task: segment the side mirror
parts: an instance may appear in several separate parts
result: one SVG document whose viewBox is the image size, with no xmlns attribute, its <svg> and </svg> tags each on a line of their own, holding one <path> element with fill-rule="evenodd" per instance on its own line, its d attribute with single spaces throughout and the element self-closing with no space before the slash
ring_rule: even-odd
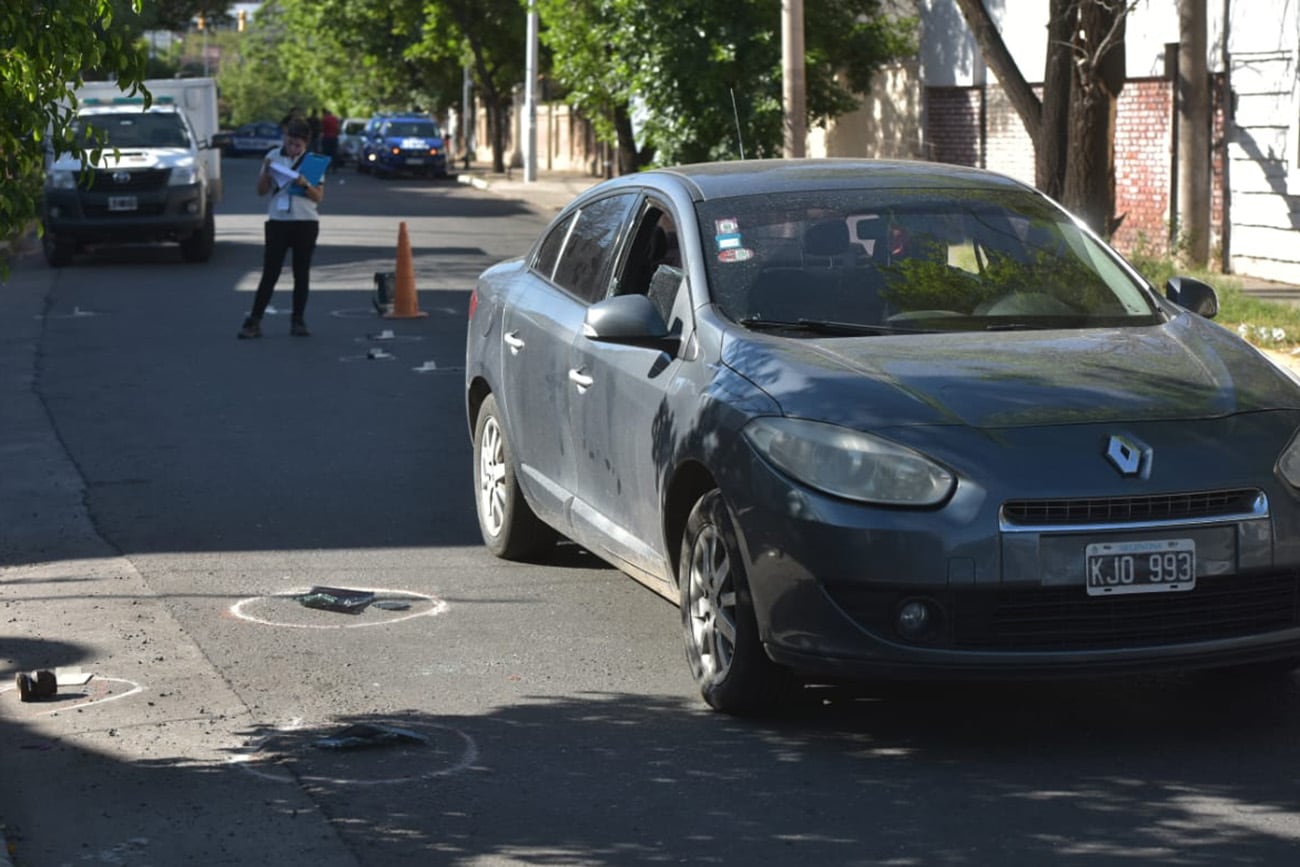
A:
<svg viewBox="0 0 1300 867">
<path fill-rule="evenodd" d="M 1189 277 L 1176 277 L 1169 278 L 1166 284 L 1165 293 L 1167 298 L 1174 303 L 1192 312 L 1212 320 L 1219 311 L 1218 297 L 1214 288 L 1205 282 Z"/>
<path fill-rule="evenodd" d="M 588 310 L 584 319 L 583 330 L 584 336 L 590 340 L 646 346 L 675 354 L 681 341 L 668 333 L 668 328 L 659 310 L 649 298 L 643 295 L 633 294 L 612 297 L 592 305 Z"/>
</svg>

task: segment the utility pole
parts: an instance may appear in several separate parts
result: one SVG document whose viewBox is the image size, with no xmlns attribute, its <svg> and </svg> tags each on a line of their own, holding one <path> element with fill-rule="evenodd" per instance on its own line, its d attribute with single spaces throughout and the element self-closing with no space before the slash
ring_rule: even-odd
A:
<svg viewBox="0 0 1300 867">
<path fill-rule="evenodd" d="M 536 0 L 529 0 L 527 19 L 525 76 L 524 93 L 524 127 L 523 134 L 524 182 L 534 182 L 537 178 L 537 163 L 536 94 L 538 63 L 538 15 L 536 7 Z"/>
<path fill-rule="evenodd" d="M 1177 240 L 1192 264 L 1204 266 L 1209 257 L 1210 199 L 1209 85 L 1207 63 L 1207 25 L 1206 0 L 1178 0 L 1180 38 L 1176 84 L 1178 112 L 1178 189 Z"/>
<path fill-rule="evenodd" d="M 803 158 L 806 154 L 806 89 L 804 23 L 804 0 L 782 0 L 783 101 L 784 117 L 784 156 L 788 158 Z"/>
</svg>

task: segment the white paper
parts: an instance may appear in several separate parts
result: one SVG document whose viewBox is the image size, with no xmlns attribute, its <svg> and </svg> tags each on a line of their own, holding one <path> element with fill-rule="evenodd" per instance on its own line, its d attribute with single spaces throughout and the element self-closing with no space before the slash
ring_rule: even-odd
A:
<svg viewBox="0 0 1300 867">
<path fill-rule="evenodd" d="M 290 166 L 285 165 L 275 162 L 270 162 L 270 168 L 271 172 L 278 186 L 283 186 L 296 180 L 299 176 L 299 172 Z"/>
</svg>

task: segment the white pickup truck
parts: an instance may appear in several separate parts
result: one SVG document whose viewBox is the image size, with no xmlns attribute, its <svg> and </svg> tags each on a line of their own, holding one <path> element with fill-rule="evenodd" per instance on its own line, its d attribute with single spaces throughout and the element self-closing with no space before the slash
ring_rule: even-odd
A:
<svg viewBox="0 0 1300 867">
<path fill-rule="evenodd" d="M 216 127 L 216 91 L 211 79 L 145 81 L 154 99 L 147 109 L 142 96 L 126 96 L 111 83 L 89 84 L 78 92 L 78 108 L 73 127 L 82 152 L 102 147 L 101 160 L 84 173 L 80 152 L 53 156 L 46 174 L 42 214 L 44 255 L 51 266 L 67 266 L 81 247 L 94 244 L 157 242 L 177 242 L 186 261 L 209 261 L 215 246 L 214 207 L 221 197 L 220 152 L 210 146 Z"/>
</svg>

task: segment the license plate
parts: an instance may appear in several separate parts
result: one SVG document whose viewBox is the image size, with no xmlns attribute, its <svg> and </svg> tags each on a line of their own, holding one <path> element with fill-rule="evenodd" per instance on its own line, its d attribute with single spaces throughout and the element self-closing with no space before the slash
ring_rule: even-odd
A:
<svg viewBox="0 0 1300 867">
<path fill-rule="evenodd" d="M 407 165 L 416 166 L 421 165 L 425 162 L 423 158 L 408 158 L 404 161 Z"/>
<path fill-rule="evenodd" d="M 1195 543 L 1189 539 L 1178 539 L 1088 544 L 1085 551 L 1085 569 L 1087 594 L 1092 596 L 1179 591 L 1191 590 L 1195 585 Z"/>
<path fill-rule="evenodd" d="M 108 211 L 132 211 L 137 209 L 137 198 L 134 196 L 113 196 L 108 198 Z"/>
</svg>

